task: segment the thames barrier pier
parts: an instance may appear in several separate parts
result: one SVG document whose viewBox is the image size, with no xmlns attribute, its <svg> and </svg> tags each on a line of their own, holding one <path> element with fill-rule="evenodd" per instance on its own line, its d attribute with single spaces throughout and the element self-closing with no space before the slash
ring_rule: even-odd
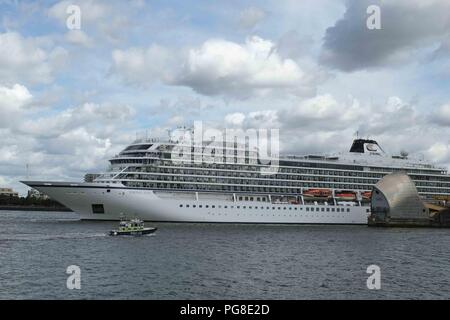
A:
<svg viewBox="0 0 450 320">
<path fill-rule="evenodd" d="M 421 198 L 414 183 L 406 173 L 392 173 L 382 178 L 373 188 L 371 203 L 371 213 L 368 219 L 368 226 L 391 227 L 450 227 L 450 207 L 424 202 Z"/>
</svg>

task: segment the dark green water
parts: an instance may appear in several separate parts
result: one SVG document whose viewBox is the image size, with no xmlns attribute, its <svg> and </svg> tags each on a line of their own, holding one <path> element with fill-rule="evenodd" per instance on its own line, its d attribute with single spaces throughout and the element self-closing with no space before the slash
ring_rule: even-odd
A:
<svg viewBox="0 0 450 320">
<path fill-rule="evenodd" d="M 450 229 L 380 229 L 361 226 L 306 226 L 199 224 L 155 224 L 159 229 L 154 235 L 142 237 L 109 237 L 104 234 L 118 225 L 113 222 L 97 222 L 79 221 L 74 213 L 17 212 L 0 211 L 0 299 L 115 299 L 358 299 L 403 298 L 426 299 L 450 299 Z M 381 290 L 368 290 L 366 284 L 367 276 L 366 267 L 376 263 L 381 269 Z M 81 290 L 69 290 L 66 286 L 66 267 L 77 264 L 81 270 Z"/>
</svg>

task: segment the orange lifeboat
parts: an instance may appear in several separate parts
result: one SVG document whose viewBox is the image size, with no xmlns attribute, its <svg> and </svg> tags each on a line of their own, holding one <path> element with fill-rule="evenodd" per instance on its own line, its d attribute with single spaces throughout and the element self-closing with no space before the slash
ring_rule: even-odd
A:
<svg viewBox="0 0 450 320">
<path fill-rule="evenodd" d="M 356 194 L 356 192 L 352 191 L 338 191 L 340 192 L 335 192 L 335 198 L 340 200 L 349 201 L 355 201 L 357 197 Z"/>
<path fill-rule="evenodd" d="M 304 190 L 303 195 L 303 196 L 307 197 L 322 198 L 327 198 L 331 197 L 332 193 L 332 191 L 328 189 L 307 189 L 309 190 Z"/>
<path fill-rule="evenodd" d="M 363 200 L 371 200 L 372 192 L 373 191 L 365 191 L 367 192 L 362 192 L 362 195 L 361 193 Z"/>
</svg>

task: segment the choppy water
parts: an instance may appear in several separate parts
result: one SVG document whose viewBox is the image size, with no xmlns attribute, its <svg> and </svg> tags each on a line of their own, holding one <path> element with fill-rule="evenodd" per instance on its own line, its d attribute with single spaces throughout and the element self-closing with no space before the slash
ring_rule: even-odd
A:
<svg viewBox="0 0 450 320">
<path fill-rule="evenodd" d="M 117 225 L 113 222 L 97 222 L 79 221 L 74 213 L 17 212 L 0 211 L 0 299 L 109 299 L 113 298 L 154 299 L 372 299 L 426 298 L 450 299 L 450 229 L 382 229 L 359 226 L 306 226 L 266 225 L 189 224 L 155 224 L 159 229 L 154 235 L 142 237 L 109 237 L 104 234 Z M 81 269 L 81 290 L 66 289 L 66 267 L 77 264 Z M 381 290 L 368 290 L 366 284 L 367 276 L 366 267 L 376 263 L 381 269 Z"/>
</svg>

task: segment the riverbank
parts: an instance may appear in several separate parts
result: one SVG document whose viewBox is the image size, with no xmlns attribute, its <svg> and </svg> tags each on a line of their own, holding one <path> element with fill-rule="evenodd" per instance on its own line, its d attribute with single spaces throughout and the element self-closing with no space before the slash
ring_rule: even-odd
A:
<svg viewBox="0 0 450 320">
<path fill-rule="evenodd" d="M 73 211 L 68 208 L 64 207 L 55 207 L 35 206 L 6 206 L 2 205 L 4 206 L 0 206 L 0 210 L 9 211 L 38 211 L 57 212 L 71 212 Z"/>
</svg>

